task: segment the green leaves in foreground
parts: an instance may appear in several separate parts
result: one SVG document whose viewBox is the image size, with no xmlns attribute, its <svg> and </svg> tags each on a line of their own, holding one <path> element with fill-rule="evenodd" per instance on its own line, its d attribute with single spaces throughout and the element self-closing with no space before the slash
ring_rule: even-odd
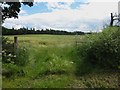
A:
<svg viewBox="0 0 120 90">
<path fill-rule="evenodd" d="M 105 68 L 116 69 L 114 70 L 118 69 L 118 68 L 120 65 L 120 28 L 118 27 L 110 27 L 106 28 L 102 33 L 99 33 L 93 36 L 91 36 L 88 38 L 88 42 L 87 42 L 83 44 L 79 47 L 79 53 L 82 58 L 84 58 L 85 61 L 91 63 L 91 64 L 99 67 Z M 92 42 L 89 42 L 90 41 Z M 83 53 L 80 53 L 81 52 Z"/>
</svg>

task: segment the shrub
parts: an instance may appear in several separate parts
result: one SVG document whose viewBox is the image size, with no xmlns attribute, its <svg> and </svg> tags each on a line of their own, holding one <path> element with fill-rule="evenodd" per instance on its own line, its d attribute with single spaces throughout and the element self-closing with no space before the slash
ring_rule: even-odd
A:
<svg viewBox="0 0 120 90">
<path fill-rule="evenodd" d="M 10 39 L 3 37 L 2 38 L 2 62 L 5 63 L 15 63 L 13 61 L 15 58 L 16 57 L 13 50 L 13 43 L 8 40 Z"/>
<path fill-rule="evenodd" d="M 103 32 L 97 34 L 89 37 L 88 40 L 89 41 L 85 43 L 80 46 L 79 49 L 80 56 L 84 59 L 85 62 L 88 62 L 94 65 L 106 68 L 117 69 L 118 69 L 118 68 L 120 64 L 120 28 L 118 27 L 109 27 L 105 29 L 104 28 Z"/>
<path fill-rule="evenodd" d="M 14 61 L 16 65 L 21 66 L 25 66 L 29 61 L 29 57 L 28 53 L 29 55 L 28 50 L 26 47 L 19 47 L 17 50 L 16 57 L 15 61 Z"/>
<path fill-rule="evenodd" d="M 10 77 L 15 75 L 16 74 L 22 76 L 20 75 L 24 75 L 24 73 L 21 67 L 21 66 L 25 66 L 28 62 L 28 58 L 29 60 L 28 55 L 28 50 L 24 47 L 18 47 L 16 50 L 16 52 L 14 52 L 13 43 L 11 42 L 10 41 L 8 38 L 3 37 L 2 42 L 2 67 L 3 65 L 2 70 L 2 75 L 6 77 Z"/>
<path fill-rule="evenodd" d="M 16 65 L 11 63 L 6 63 L 8 64 L 2 64 L 2 73 L 3 77 L 6 76 L 4 77 L 9 78 L 15 75 L 22 76 L 24 75 L 24 73 L 22 69 Z"/>
<path fill-rule="evenodd" d="M 3 37 L 2 42 L 2 62 L 5 63 L 11 63 L 16 65 L 21 66 L 25 65 L 28 61 L 28 53 L 27 48 L 23 47 L 19 47 L 15 50 L 17 51 L 15 52 L 13 47 L 14 47 L 12 42 L 9 42 L 11 41 L 7 38 Z"/>
</svg>

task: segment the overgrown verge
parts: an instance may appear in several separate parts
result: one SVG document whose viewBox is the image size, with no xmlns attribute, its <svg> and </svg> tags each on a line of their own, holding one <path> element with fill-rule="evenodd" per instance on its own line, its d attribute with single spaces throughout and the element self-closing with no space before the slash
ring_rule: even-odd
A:
<svg viewBox="0 0 120 90">
<path fill-rule="evenodd" d="M 28 61 L 28 53 L 26 48 L 24 47 L 18 47 L 17 51 L 14 51 L 14 47 L 13 42 L 12 42 L 7 38 L 3 37 L 2 40 L 2 72 L 3 78 L 5 76 L 6 77 L 10 77 L 16 75 L 20 76 L 23 75 L 24 75 L 24 73 L 22 69 L 22 67 L 26 65 Z"/>
<path fill-rule="evenodd" d="M 82 60 L 78 62 L 80 63 L 77 68 L 79 70 L 76 72 L 82 72 L 80 73 L 84 72 L 87 73 L 92 71 L 92 70 L 97 68 L 110 70 L 110 69 L 114 70 L 118 70 L 120 67 L 120 27 L 108 27 L 104 29 L 103 32 L 93 35 L 90 35 L 90 36 L 86 38 L 86 43 L 80 44 L 78 48 L 77 49 L 78 53 L 77 53 L 78 55 Z"/>
</svg>

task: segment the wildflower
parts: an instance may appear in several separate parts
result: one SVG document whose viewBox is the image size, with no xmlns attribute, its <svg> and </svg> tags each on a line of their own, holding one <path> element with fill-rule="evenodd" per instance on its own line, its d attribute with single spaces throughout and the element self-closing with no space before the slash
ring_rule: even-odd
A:
<svg viewBox="0 0 120 90">
<path fill-rule="evenodd" d="M 75 62 L 69 62 L 73 64 Z"/>
<path fill-rule="evenodd" d="M 8 54 L 9 57 L 13 55 L 12 54 Z"/>
<path fill-rule="evenodd" d="M 14 59 L 16 56 L 17 55 L 13 55 Z"/>
</svg>

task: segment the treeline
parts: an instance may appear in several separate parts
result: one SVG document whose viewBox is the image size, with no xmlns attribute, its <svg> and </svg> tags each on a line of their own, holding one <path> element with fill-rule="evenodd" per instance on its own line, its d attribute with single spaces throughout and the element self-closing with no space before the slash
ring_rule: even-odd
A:
<svg viewBox="0 0 120 90">
<path fill-rule="evenodd" d="M 43 30 L 44 29 L 38 30 L 33 29 L 35 28 L 27 29 L 29 28 L 24 28 L 24 27 L 17 30 L 13 28 L 11 29 L 7 29 L 9 28 L 2 27 L 2 35 L 18 35 L 31 34 L 46 34 L 59 35 L 77 35 L 75 34 L 79 35 L 83 35 L 86 33 L 79 31 L 70 32 L 66 31 L 58 30 L 49 29 Z M 88 33 L 86 34 L 90 34 L 92 33 Z"/>
</svg>

